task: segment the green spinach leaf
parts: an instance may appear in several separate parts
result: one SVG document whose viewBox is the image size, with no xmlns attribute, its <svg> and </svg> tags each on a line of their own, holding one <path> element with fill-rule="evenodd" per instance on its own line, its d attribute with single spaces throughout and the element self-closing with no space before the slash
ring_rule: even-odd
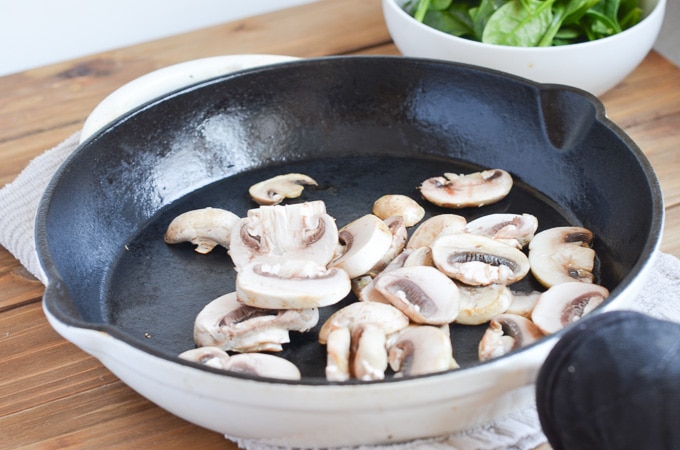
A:
<svg viewBox="0 0 680 450">
<path fill-rule="evenodd" d="M 517 46 L 536 46 L 550 26 L 553 16 L 551 6 L 554 0 L 510 0 L 491 15 L 482 35 L 482 42 L 491 44 Z"/>
</svg>

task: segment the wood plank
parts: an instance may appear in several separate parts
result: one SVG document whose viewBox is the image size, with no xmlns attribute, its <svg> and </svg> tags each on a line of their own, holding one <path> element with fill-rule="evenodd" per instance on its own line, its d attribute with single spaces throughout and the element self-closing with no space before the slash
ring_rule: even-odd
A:
<svg viewBox="0 0 680 450">
<path fill-rule="evenodd" d="M 15 413 L 0 417 L 0 428 L 5 436 L 1 445 L 7 448 L 29 447 L 52 448 L 212 448 L 237 449 L 219 434 L 195 426 L 157 407 L 122 384 L 117 382 L 86 391 Z"/>
<path fill-rule="evenodd" d="M 39 302 L 44 289 L 41 283 L 30 274 L 14 257 L 10 252 L 0 246 L 0 312 L 4 311 L 17 306 L 26 304 Z M 0 336 L 6 332 L 1 326 L 0 328 Z"/>
<path fill-rule="evenodd" d="M 37 406 L 106 384 L 117 380 L 109 371 L 103 368 L 99 362 L 62 338 L 48 325 L 39 302 L 6 311 L 0 315 L 0 328 L 3 337 L 0 341 L 0 355 L 3 355 L 3 375 L 0 379 L 0 416 L 14 413 L 23 409 L 31 409 Z"/>
<path fill-rule="evenodd" d="M 666 209 L 665 226 L 665 232 L 664 232 L 660 248 L 661 251 L 680 257 L 680 204 Z"/>
</svg>

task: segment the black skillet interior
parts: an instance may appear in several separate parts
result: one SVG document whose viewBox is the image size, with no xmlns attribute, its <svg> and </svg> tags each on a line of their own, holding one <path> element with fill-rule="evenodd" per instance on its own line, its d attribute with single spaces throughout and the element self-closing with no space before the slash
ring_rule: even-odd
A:
<svg viewBox="0 0 680 450">
<path fill-rule="evenodd" d="M 458 64 L 393 57 L 338 57 L 296 62 L 229 75 L 193 86 L 151 103 L 117 121 L 82 145 L 54 179 L 41 205 L 37 225 L 38 252 L 55 288 L 48 290 L 44 304 L 61 322 L 101 330 L 168 359 L 193 346 L 192 327 L 195 316 L 208 301 L 233 290 L 235 274 L 226 250 L 219 248 L 207 255 L 198 255 L 190 244 L 166 245 L 161 238 L 170 220 L 182 211 L 209 206 L 226 208 L 242 216 L 253 206 L 246 190 L 253 183 L 280 173 L 306 172 L 320 183 L 316 188 L 307 187 L 299 201 L 321 199 L 340 226 L 370 211 L 373 201 L 383 194 L 398 193 L 409 195 L 426 207 L 428 215 L 447 212 L 422 200 L 416 188 L 424 179 L 448 172 L 464 173 L 487 168 L 503 168 L 513 175 L 516 187 L 504 201 L 480 208 L 452 211 L 471 218 L 495 212 L 531 213 L 539 217 L 539 229 L 568 224 L 585 226 L 595 232 L 600 281 L 616 294 L 625 288 L 652 253 L 660 234 L 662 208 L 660 190 L 650 166 L 635 144 L 616 126 L 605 118 L 602 106 L 594 97 L 570 88 L 538 85 L 496 72 Z M 314 333 L 294 334 L 282 355 L 296 362 L 310 382 L 322 380 L 325 355 Z M 464 366 L 476 364 L 476 347 L 484 327 L 452 327 L 455 357 Z M 530 277 L 512 288 L 528 290 L 539 287 Z M 321 310 L 321 321 L 331 313 L 341 304 Z"/>
</svg>

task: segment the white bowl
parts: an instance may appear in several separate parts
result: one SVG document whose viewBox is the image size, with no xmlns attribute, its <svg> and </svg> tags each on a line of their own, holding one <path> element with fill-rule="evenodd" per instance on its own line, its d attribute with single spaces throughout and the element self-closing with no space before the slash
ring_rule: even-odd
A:
<svg viewBox="0 0 680 450">
<path fill-rule="evenodd" d="M 601 95 L 618 84 L 636 68 L 652 48 L 661 27 L 665 10 L 666 0 L 641 0 L 644 18 L 636 25 L 616 35 L 594 41 L 556 47 L 516 47 L 486 44 L 447 34 L 417 21 L 402 9 L 405 0 L 382 0 L 383 12 L 387 27 L 395 44 L 403 55 L 439 59 L 475 65 L 502 71 L 538 82 L 568 85 L 585 90 L 595 95 Z"/>
</svg>

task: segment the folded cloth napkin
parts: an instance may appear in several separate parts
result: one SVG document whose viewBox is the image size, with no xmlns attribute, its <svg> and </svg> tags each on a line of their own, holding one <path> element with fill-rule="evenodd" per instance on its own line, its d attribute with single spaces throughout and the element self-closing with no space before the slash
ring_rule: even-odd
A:
<svg viewBox="0 0 680 450">
<path fill-rule="evenodd" d="M 33 159 L 14 181 L 0 189 L 0 244 L 12 253 L 24 267 L 43 283 L 47 281 L 37 257 L 34 239 L 34 223 L 40 199 L 52 175 L 77 146 L 79 141 L 79 133 L 75 133 L 63 142 Z M 530 450 L 546 442 L 546 436 L 542 433 L 535 406 L 530 406 L 514 411 L 507 416 L 479 427 L 442 437 L 436 437 L 400 444 L 355 447 L 354 450 L 407 450 L 422 449 L 445 450 L 481 450 L 504 449 Z M 680 292 L 680 258 L 659 252 L 655 256 L 652 269 L 632 309 L 663 319 L 680 322 L 680 302 L 666 300 L 677 297 Z M 227 436 L 245 450 L 271 450 L 284 449 L 275 442 L 243 439 Z"/>
</svg>

